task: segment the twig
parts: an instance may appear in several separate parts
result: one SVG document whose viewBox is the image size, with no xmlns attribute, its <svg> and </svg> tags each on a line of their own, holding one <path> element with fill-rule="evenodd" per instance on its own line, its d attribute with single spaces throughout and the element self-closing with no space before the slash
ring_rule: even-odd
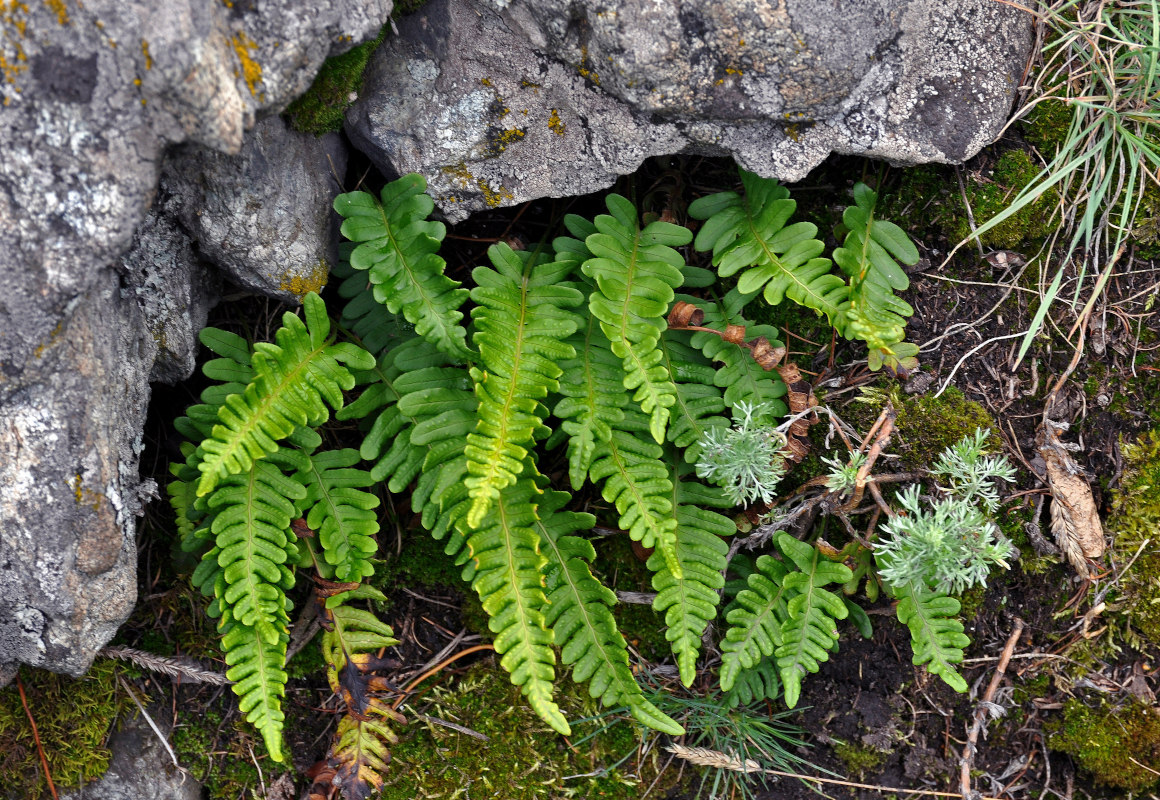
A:
<svg viewBox="0 0 1160 800">
<path fill-rule="evenodd" d="M 750 759 L 743 763 L 738 757 L 705 748 L 687 747 L 675 743 L 665 749 L 683 759 L 696 765 L 745 772 L 761 772 L 761 774 L 798 779 L 807 782 L 833 785 L 870 790 L 887 793 L 896 793 L 920 796 L 924 795 L 939 797 L 960 797 L 957 793 L 920 789 L 908 789 L 810 776 L 798 773 L 762 768 Z M 979 800 L 1002 800 L 994 797 L 980 797 Z"/>
<path fill-rule="evenodd" d="M 172 658 L 159 656 L 137 649 L 126 647 L 105 647 L 97 654 L 105 657 L 129 661 L 143 668 L 171 676 L 184 678 L 191 681 L 216 685 L 229 685 L 234 683 L 220 673 L 205 669 L 197 665 Z"/>
<path fill-rule="evenodd" d="M 413 716 L 426 722 L 448 728 L 485 742 L 491 741 L 489 737 L 479 732 L 462 725 L 428 715 L 416 712 Z"/>
<path fill-rule="evenodd" d="M 48 785 L 54 800 L 60 800 L 56 790 L 43 749 L 36 723 L 32 715 L 28 705 L 22 681 L 18 671 L 16 677 L 17 685 L 24 710 L 29 721 L 33 733 L 34 739 Z"/>
<path fill-rule="evenodd" d="M 977 800 L 978 794 L 972 791 L 970 773 L 976 750 L 976 744 L 987 715 L 986 706 L 991 704 L 1012 656 L 1015 647 L 1023 631 L 1024 623 L 1021 619 L 1016 619 L 1014 627 L 1002 651 L 999 662 L 982 699 L 974 713 L 974 718 L 961 759 L 960 781 L 961 797 L 965 800 Z"/>
<path fill-rule="evenodd" d="M 618 590 L 616 593 L 617 598 L 620 602 L 628 604 L 647 605 L 651 605 L 657 596 L 657 593 L 636 592 L 622 591 Z"/>
<path fill-rule="evenodd" d="M 184 772 L 180 765 L 172 748 L 156 724 L 149 715 L 137 697 L 135 693 L 119 673 L 117 679 L 133 701 L 148 724 L 161 742 L 173 761 L 173 763 L 180 771 Z"/>
<path fill-rule="evenodd" d="M 472 653 L 484 650 L 494 650 L 494 646 L 490 644 L 483 644 L 470 647 L 451 656 L 423 673 L 408 684 L 392 704 L 391 709 L 396 711 L 402 703 L 423 680 L 436 674 L 457 660 Z"/>
</svg>

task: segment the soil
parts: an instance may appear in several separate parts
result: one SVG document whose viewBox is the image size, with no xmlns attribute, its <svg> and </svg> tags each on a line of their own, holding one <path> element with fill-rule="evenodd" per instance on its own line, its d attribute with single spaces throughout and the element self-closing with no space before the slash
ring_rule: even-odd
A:
<svg viewBox="0 0 1160 800">
<path fill-rule="evenodd" d="M 890 601 L 863 602 L 874 624 L 873 638 L 863 639 L 850 625 L 843 629 L 838 652 L 804 683 L 802 709 L 792 720 L 803 727 L 810 747 L 801 753 L 819 766 L 862 784 L 957 792 L 967 731 L 1017 618 L 1026 626 L 995 698 L 1005 715 L 988 725 L 972 761 L 972 787 L 986 795 L 1006 798 L 1110 796 L 1062 754 L 1048 750 L 1042 723 L 1082 686 L 1121 686 L 1123 676 L 1156 653 L 1123 648 L 1088 660 L 1078 673 L 1061 657 L 1094 626 L 1080 625 L 1111 580 L 1107 575 L 1083 586 L 1070 567 L 1031 556 L 994 581 L 966 624 L 972 641 L 962 671 L 972 690 L 961 695 L 911 663 L 908 634 L 893 617 Z M 1006 507 L 1031 511 L 1047 494 L 1037 472 L 1035 439 L 1048 387 L 1060 377 L 1073 356 L 1066 335 L 1079 310 L 1059 301 L 1027 357 L 1016 366 L 1015 353 L 1036 309 L 1047 279 L 1036 266 L 1023 268 L 1035 252 L 979 252 L 965 246 L 944 266 L 948 243 L 923 225 L 917 208 L 914 220 L 895 219 L 913 231 L 923 255 L 904 297 L 915 308 L 907 339 L 922 345 L 921 370 L 930 378 L 891 379 L 867 372 L 859 343 L 818 341 L 818 349 L 793 339 L 798 364 L 839 414 L 853 413 L 860 386 L 909 385 L 933 394 L 945 383 L 983 406 L 996 418 L 1005 453 L 1021 472 Z M 1154 263 L 1130 258 L 1119 265 L 1092 317 L 1101 321 L 1076 369 L 1063 385 L 1056 415 L 1072 425 L 1066 439 L 1081 445 L 1075 457 L 1090 478 L 1095 500 L 1104 511 L 1121 476 L 1121 444 L 1157 423 L 1136 376 L 1156 369 L 1157 313 L 1144 305 L 1160 276 Z M 401 574 L 389 589 L 384 615 L 400 639 L 390 680 L 403 685 L 452 643 L 457 650 L 479 641 L 478 611 L 455 586 L 408 585 Z M 598 214 L 600 197 L 540 201 L 483 214 L 450 229 L 444 252 L 452 278 L 463 279 L 493 241 L 515 237 L 533 246 L 567 213 Z M 175 595 L 199 600 L 179 585 L 183 578 L 171 565 L 168 539 L 161 534 L 145 538 L 142 550 L 142 608 L 119 637 L 126 644 L 156 645 L 159 630 L 191 629 L 189 601 L 172 602 Z M 713 160 L 677 157 L 650 162 L 616 189 L 656 207 L 730 185 L 732 165 Z M 334 720 L 335 699 L 316 673 L 294 678 L 288 692 L 288 744 L 301 788 L 304 771 L 324 755 Z M 841 209 L 855 180 L 871 179 L 887 196 L 902 173 L 875 163 L 835 157 L 791 191 L 799 200 L 799 218 Z M 217 689 L 159 686 L 178 719 L 216 709 L 225 716 L 209 752 L 220 754 L 215 767 L 247 750 L 238 744 L 232 696 Z M 158 386 L 146 458 L 160 483 L 178 441 L 169 423 L 201 388 L 193 381 L 169 391 Z M 219 308 L 210 324 L 261 335 L 281 313 L 270 303 L 253 299 Z M 818 790 L 786 777 L 755 791 L 758 798 L 878 798 L 889 795 L 876 790 L 830 785 Z M 398 500 L 379 540 L 385 558 L 398 552 L 414 522 Z M 207 658 L 212 654 L 212 634 L 201 625 L 201 644 L 172 639 L 172 650 Z M 960 169 L 984 175 L 999 150 L 1021 144 L 1007 140 Z M 860 774 L 836 754 L 852 747 L 870 756 Z M 371 186 L 379 178 L 357 162 L 349 174 Z M 954 168 L 946 168 L 948 191 L 940 202 L 957 202 Z M 449 682 L 481 654 L 463 659 L 439 678 Z M 149 530 L 166 530 L 166 511 L 156 505 Z M 1071 298 L 1078 277 L 1069 271 L 1060 298 Z M 670 791 L 671 800 L 693 797 L 687 786 Z M 703 255 L 689 253 L 690 263 L 703 263 Z M 1155 678 L 1144 677 L 1148 690 L 1157 689 Z"/>
</svg>

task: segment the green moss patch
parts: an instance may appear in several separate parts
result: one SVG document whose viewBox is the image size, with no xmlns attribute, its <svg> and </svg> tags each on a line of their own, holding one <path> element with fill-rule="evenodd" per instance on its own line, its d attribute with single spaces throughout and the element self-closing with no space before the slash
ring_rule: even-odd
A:
<svg viewBox="0 0 1160 800">
<path fill-rule="evenodd" d="M 990 445 L 993 452 L 999 452 L 1001 445 L 995 421 L 982 405 L 968 399 L 958 389 L 948 388 L 941 396 L 923 395 L 902 398 L 895 404 L 898 410 L 895 427 L 898 432 L 896 447 L 901 456 L 900 463 L 903 471 L 929 467 L 945 449 L 954 445 L 965 436 L 974 435 L 976 429 L 990 430 L 992 434 Z"/>
<path fill-rule="evenodd" d="M 356 98 L 362 84 L 363 74 L 371 55 L 383 40 L 388 26 L 384 26 L 377 38 L 357 46 L 345 53 L 326 60 L 309 89 L 286 109 L 292 128 L 318 136 L 340 130 L 344 122 L 346 110 Z"/>
<path fill-rule="evenodd" d="M 118 687 L 116 667 L 112 661 L 97 660 L 86 676 L 76 679 L 37 669 L 22 668 L 20 673 L 31 714 L 36 722 L 44 753 L 55 784 L 60 789 L 73 788 L 99 777 L 107 770 L 111 754 L 105 745 L 113 724 L 134 706 L 131 699 Z M 17 688 L 14 683 L 0 691 L 0 782 L 5 787 L 6 797 L 33 798 L 48 796 L 48 790 L 33 734 Z"/>
<path fill-rule="evenodd" d="M 1076 698 L 1065 703 L 1062 720 L 1049 721 L 1044 728 L 1049 732 L 1048 747 L 1072 755 L 1082 770 L 1089 773 L 1097 784 L 1118 789 L 1139 792 L 1154 786 L 1160 778 L 1157 773 L 1160 768 L 1160 713 L 1136 700 L 1131 700 L 1127 706 L 1116 708 L 1105 706 L 1089 708 Z"/>
<path fill-rule="evenodd" d="M 1121 581 L 1120 613 L 1152 644 L 1160 644 L 1160 541 L 1156 540 L 1160 527 L 1160 427 L 1141 436 L 1137 442 L 1123 448 L 1125 465 L 1121 487 L 1113 501 L 1113 510 L 1107 521 L 1107 530 L 1112 536 L 1117 561 L 1126 564 L 1146 540 L 1150 540 Z"/>
<path fill-rule="evenodd" d="M 876 774 L 885 763 L 888 753 L 869 747 L 854 743 L 845 743 L 836 740 L 831 746 L 835 754 L 845 766 L 848 774 L 859 779 L 872 774 Z"/>
</svg>

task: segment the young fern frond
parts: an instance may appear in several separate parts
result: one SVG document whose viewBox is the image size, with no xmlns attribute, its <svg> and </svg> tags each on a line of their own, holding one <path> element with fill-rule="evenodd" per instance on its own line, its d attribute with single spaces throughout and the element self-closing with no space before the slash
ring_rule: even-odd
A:
<svg viewBox="0 0 1160 800">
<path fill-rule="evenodd" d="M 835 328 L 848 339 L 859 338 L 869 346 L 869 368 L 874 371 L 885 365 L 893 369 L 903 367 L 911 369 L 917 366 L 918 347 L 904 342 L 906 319 L 913 314 L 913 308 L 893 293 L 907 289 L 910 281 L 900 264 L 911 265 L 918 263 L 919 253 L 905 232 L 894 223 L 874 218 L 877 194 L 861 182 L 854 187 L 855 205 L 847 208 L 843 215 L 843 223 L 849 230 L 842 247 L 833 252 L 834 261 L 850 278 L 851 291 L 838 317 L 831 317 Z"/>
<path fill-rule="evenodd" d="M 560 364 L 563 370 L 559 383 L 559 393 L 562 397 L 553 410 L 568 438 L 569 479 L 573 490 L 579 490 L 584 483 L 595 455 L 598 442 L 609 442 L 613 428 L 622 423 L 629 398 L 623 387 L 623 372 L 621 360 L 612 353 L 611 346 L 594 317 L 589 317 L 586 324 L 569 340 L 575 350 L 575 357 Z"/>
<path fill-rule="evenodd" d="M 667 435 L 669 442 L 683 449 L 685 461 L 694 463 L 700 453 L 702 440 L 709 431 L 729 427 L 729 421 L 719 414 L 726 408 L 720 389 L 714 384 L 716 371 L 699 351 L 688 345 L 688 333 L 667 330 L 657 342 L 663 356 L 662 364 L 676 382 L 677 400 L 670 410 L 672 416 Z"/>
<path fill-rule="evenodd" d="M 584 296 L 570 285 L 558 283 L 572 270 L 567 262 L 538 263 L 530 254 L 518 254 L 505 244 L 491 246 L 487 252 L 495 268 L 477 267 L 472 273 L 477 286 L 470 292 L 477 306 L 471 313 L 477 328 L 473 339 L 480 352 L 481 367 L 471 370 L 479 403 L 476 430 L 467 436 L 466 456 L 469 476 L 465 481 L 473 502 L 467 516 L 468 527 L 477 528 L 502 489 L 513 484 L 522 471 L 534 433 L 543 423 L 541 401 L 558 389 L 559 363 L 576 355 L 573 347 L 565 341 L 578 329 L 579 316 L 567 310 L 580 304 Z"/>
<path fill-rule="evenodd" d="M 354 337 L 364 349 L 378 357 L 383 355 L 400 342 L 417 335 L 411 324 L 391 311 L 376 298 L 373 284 L 365 271 L 354 269 L 349 262 L 350 255 L 356 245 L 351 242 L 342 242 L 339 246 L 339 258 L 331 271 L 331 282 L 338 281 L 338 295 L 346 300 L 339 318 L 339 325 Z"/>
<path fill-rule="evenodd" d="M 437 253 L 445 232 L 444 224 L 426 219 L 435 206 L 426 192 L 426 181 L 421 175 L 411 174 L 385 185 L 378 199 L 364 191 L 338 195 L 333 207 L 345 219 L 340 229 L 343 235 L 358 244 L 349 255 L 352 268 L 367 271 L 377 300 L 394 313 L 401 313 L 415 328 L 416 332 L 453 358 L 465 360 L 472 356 L 465 342 L 466 331 L 460 323 L 463 315 L 458 309 L 467 298 L 469 292 L 444 275 L 445 262 Z"/>
<path fill-rule="evenodd" d="M 782 631 L 783 624 L 790 619 L 787 607 L 788 600 L 797 593 L 783 581 L 789 572 L 783 563 L 767 555 L 762 555 L 756 560 L 755 569 L 747 578 L 747 587 L 738 594 L 726 616 L 730 626 L 720 645 L 722 656 L 719 678 L 722 691 L 730 692 L 738 679 L 745 671 L 757 668 L 764 657 L 771 657 L 784 642 Z"/>
<path fill-rule="evenodd" d="M 799 700 L 802 680 L 807 673 L 817 673 L 821 662 L 828 660 L 829 652 L 837 645 L 838 637 L 835 620 L 847 618 L 848 611 L 841 598 L 822 587 L 832 583 L 843 584 L 852 577 L 852 571 L 844 565 L 825 559 L 816 548 L 782 532 L 777 538 L 778 549 L 799 568 L 785 575 L 783 586 L 796 593 L 787 602 L 788 619 L 782 625 L 782 644 L 776 648 L 775 654 L 784 689 L 786 706 L 794 708 Z"/>
<path fill-rule="evenodd" d="M 696 675 L 696 663 L 705 629 L 716 614 L 720 591 L 723 587 L 728 546 L 721 538 L 736 533 L 736 526 L 730 519 L 705 507 L 728 508 L 733 505 L 720 490 L 680 479 L 688 468 L 674 453 L 666 458 L 670 474 L 673 517 L 677 524 L 675 554 L 680 573 L 674 571 L 659 550 L 650 555 L 647 565 L 654 573 L 652 584 L 657 593 L 652 608 L 664 615 L 668 628 L 666 636 L 676 657 L 681 680 L 685 686 L 690 686 Z"/>
<path fill-rule="evenodd" d="M 284 667 L 289 639 L 287 631 L 288 619 L 284 618 L 278 628 L 278 634 L 272 642 L 255 629 L 236 621 L 228 622 L 222 640 L 222 647 L 228 667 L 227 678 L 234 682 L 233 691 L 239 698 L 239 707 L 246 718 L 262 734 L 267 750 L 274 761 L 281 763 L 284 759 L 281 747 L 284 716 L 281 706 L 287 677 Z"/>
<path fill-rule="evenodd" d="M 303 466 L 295 479 L 306 488 L 305 503 L 307 525 L 318 533 L 324 558 L 334 569 L 335 579 L 345 582 L 357 582 L 375 573 L 370 560 L 378 548 L 374 537 L 379 531 L 378 517 L 374 510 L 380 504 L 377 496 L 359 489 L 374 484 L 371 474 L 354 466 L 363 461 L 358 451 L 350 448 L 310 454 L 305 458 Z"/>
<path fill-rule="evenodd" d="M 964 649 L 971 641 L 965 634 L 962 622 L 955 618 L 960 609 L 960 601 L 928 588 L 918 580 L 891 588 L 898 599 L 896 611 L 897 617 L 910 630 L 914 665 L 926 664 L 928 671 L 939 676 L 957 692 L 967 692 L 967 683 L 952 665 L 963 662 Z"/>
<path fill-rule="evenodd" d="M 591 295 L 589 305 L 592 315 L 599 320 L 616 356 L 622 358 L 625 388 L 633 393 L 633 399 L 650 418 L 649 430 L 656 442 L 663 444 L 671 407 L 676 401 L 676 390 L 671 377 L 663 365 L 657 342 L 665 326 L 664 317 L 674 297 L 674 289 L 681 285 L 684 260 L 673 247 L 687 244 L 693 237 L 687 228 L 658 220 L 641 229 L 635 208 L 627 199 L 612 193 L 605 200 L 611 215 L 599 215 L 594 222 L 597 232 L 586 237 L 585 244 L 593 256 L 582 263 L 583 273 L 596 281 L 598 290 Z"/>
<path fill-rule="evenodd" d="M 242 393 L 229 396 L 218 411 L 219 424 L 214 426 L 211 436 L 201 443 L 199 495 L 210 493 L 221 479 L 247 469 L 253 461 L 277 450 L 279 441 L 288 437 L 300 426 L 322 424 L 329 415 L 324 401 L 337 410 L 343 405 L 342 391 L 354 387 L 354 377 L 343 364 L 366 371 L 374 366 L 374 359 L 365 351 L 350 343 L 328 344 L 330 325 L 323 301 L 312 292 L 302 300 L 306 322 L 288 311 L 283 318 L 283 327 L 276 332 L 277 344 L 257 343 L 252 360 L 256 376 Z"/>
<path fill-rule="evenodd" d="M 494 646 L 514 685 L 519 686 L 535 712 L 558 732 L 568 736 L 570 730 L 567 721 L 552 698 L 555 660 L 552 631 L 547 626 L 543 610 L 548 600 L 544 593 L 542 570 L 547 562 L 540 550 L 540 537 L 535 528 L 537 521 L 534 500 L 540 493 L 532 478 L 522 477 L 519 481 L 501 490 L 477 528 L 467 537 L 467 551 L 473 567 L 472 584 L 490 618 L 489 627 L 495 637 Z"/>
<path fill-rule="evenodd" d="M 596 520 L 591 515 L 561 510 L 570 498 L 567 493 L 547 491 L 539 502 L 535 527 L 540 536 L 541 551 L 547 558 L 545 574 L 548 593 L 545 623 L 553 630 L 556 645 L 560 647 L 562 664 L 573 666 L 573 680 L 589 683 L 589 692 L 605 706 L 627 705 L 636 719 L 646 726 L 674 735 L 682 734 L 684 729 L 647 700 L 632 675 L 626 643 L 618 630 L 610 609 L 616 602 L 616 595 L 592 576 L 589 565 L 596 555 L 590 541 L 570 534 L 592 527 Z"/>
<path fill-rule="evenodd" d="M 786 225 L 796 209 L 796 203 L 779 182 L 739 169 L 745 193 L 725 192 L 701 198 L 690 204 L 688 212 L 693 218 L 706 220 L 694 240 L 697 251 L 713 251 L 713 263 L 722 277 L 730 276 L 741 270 L 737 290 L 748 295 L 764 289 L 764 297 L 770 305 L 777 305 L 787 296 L 793 301 L 824 314 L 833 322 L 849 290 L 843 280 L 830 272 L 831 261 L 820 257 L 825 245 L 815 237 L 818 228 L 812 223 L 802 222 Z"/>
<path fill-rule="evenodd" d="M 691 342 L 693 346 L 699 348 L 707 358 L 720 363 L 714 378 L 715 385 L 724 389 L 724 403 L 732 410 L 741 402 L 765 404 L 766 412 L 773 417 L 782 417 L 788 409 L 781 399 L 787 392 L 787 388 L 776 372 L 767 371 L 757 363 L 748 349 L 728 341 L 721 336 L 706 332 L 694 332 Z M 744 318 L 741 311 L 753 295 L 743 295 L 734 288 L 721 299 L 714 301 L 698 300 L 694 303 L 704 311 L 703 326 L 724 332 L 729 325 L 745 326 L 747 339 L 764 336 L 775 346 L 779 344 L 777 329 L 767 325 L 754 325 Z"/>
</svg>

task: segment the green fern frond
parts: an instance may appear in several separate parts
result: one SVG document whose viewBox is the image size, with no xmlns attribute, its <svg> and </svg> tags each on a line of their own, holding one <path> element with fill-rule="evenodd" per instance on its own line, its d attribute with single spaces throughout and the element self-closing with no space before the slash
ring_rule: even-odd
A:
<svg viewBox="0 0 1160 800">
<path fill-rule="evenodd" d="M 572 270 L 567 262 L 538 263 L 530 254 L 519 255 L 505 244 L 490 246 L 488 254 L 495 268 L 478 267 L 472 272 L 476 285 L 470 294 L 477 305 L 471 313 L 477 329 L 473 339 L 480 352 L 481 368 L 471 369 L 479 404 L 476 430 L 467 436 L 466 454 L 469 476 L 466 480 L 473 503 L 466 519 L 470 528 L 477 528 L 500 491 L 517 481 L 535 431 L 543 425 L 541 401 L 558 389 L 559 363 L 576 355 L 566 340 L 579 328 L 579 316 L 567 310 L 580 304 L 584 296 L 570 285 L 558 283 Z"/>
<path fill-rule="evenodd" d="M 472 356 L 465 343 L 466 331 L 460 323 L 463 315 L 459 310 L 469 293 L 444 275 L 445 262 L 437 253 L 445 232 L 444 224 L 426 219 L 435 205 L 426 193 L 426 181 L 421 175 L 411 174 L 385 185 L 378 199 L 364 192 L 352 192 L 336 196 L 333 208 L 345 218 L 341 228 L 342 235 L 358 244 L 350 254 L 350 265 L 356 269 L 368 271 L 376 299 L 394 313 L 401 313 L 415 328 L 416 332 L 453 358 L 465 360 Z"/>
<path fill-rule="evenodd" d="M 502 655 L 501 664 L 509 673 L 513 684 L 520 687 L 535 712 L 558 732 L 568 736 L 570 730 L 567 721 L 552 698 L 555 660 L 552 631 L 547 627 L 543 611 L 547 601 L 543 588 L 542 570 L 547 560 L 540 552 L 540 537 L 534 527 L 537 521 L 533 499 L 540 494 L 532 479 L 526 477 L 501 490 L 477 528 L 467 539 L 467 551 L 473 567 L 472 584 L 490 618 L 489 627 L 493 634 L 496 652 Z"/>
<path fill-rule="evenodd" d="M 342 242 L 339 246 L 339 259 L 331 269 L 331 279 L 338 282 L 337 294 L 345 300 L 339 320 L 341 328 L 352 335 L 363 348 L 377 357 L 383 355 L 399 343 L 415 336 L 414 326 L 391 311 L 376 298 L 374 284 L 370 281 L 366 271 L 357 270 L 350 265 L 349 258 L 356 245 L 351 242 Z"/>
<path fill-rule="evenodd" d="M 299 515 L 294 502 L 306 499 L 306 488 L 288 476 L 271 460 L 256 461 L 244 472 L 226 477 L 210 496 L 207 505 L 214 514 L 211 529 L 216 538 L 217 561 L 222 570 L 225 586 L 218 600 L 230 609 L 231 617 L 247 628 L 254 629 L 270 644 L 275 644 L 279 634 L 279 622 L 285 615 L 286 600 L 284 590 L 293 584 L 293 577 L 286 565 L 293 542 L 288 531 L 291 520 Z"/>
<path fill-rule="evenodd" d="M 680 573 L 673 571 L 659 550 L 650 556 L 647 565 L 654 573 L 652 584 L 657 593 L 652 608 L 664 615 L 668 628 L 666 636 L 676 657 L 682 684 L 690 686 L 696 674 L 696 663 L 704 631 L 716 614 L 720 590 L 724 587 L 728 548 L 722 537 L 736 533 L 736 526 L 726 517 L 704 507 L 728 508 L 733 504 L 718 490 L 680 479 L 687 468 L 675 454 L 670 454 L 668 460 L 671 477 L 673 517 L 677 523 L 675 554 Z"/>
<path fill-rule="evenodd" d="M 682 568 L 676 554 L 678 522 L 673 515 L 671 483 L 668 468 L 661 460 L 663 449 L 647 439 L 622 430 L 613 430 L 609 441 L 596 443 L 589 473 L 593 482 L 601 485 L 602 495 L 606 501 L 614 504 L 620 514 L 619 523 L 634 541 L 639 541 L 646 548 L 655 548 L 665 561 L 668 569 L 677 577 L 682 576 Z M 641 413 L 631 409 L 626 420 L 642 418 Z"/>
<path fill-rule="evenodd" d="M 747 588 L 739 593 L 726 617 L 730 627 L 720 645 L 722 660 L 719 675 L 721 689 L 726 692 L 732 691 L 738 678 L 744 671 L 756 668 L 762 661 L 762 656 L 769 657 L 783 644 L 782 626 L 789 618 L 787 602 L 796 592 L 785 584 L 784 580 L 788 572 L 783 563 L 767 555 L 761 555 L 755 564 L 756 570 L 747 577 Z"/>
<path fill-rule="evenodd" d="M 799 571 L 790 571 L 783 580 L 783 586 L 796 593 L 787 602 L 788 617 L 782 625 L 782 644 L 776 648 L 775 654 L 784 689 L 787 707 L 794 708 L 799 700 L 802 680 L 807 673 L 817 673 L 821 662 L 828 660 L 829 652 L 837 645 L 838 637 L 835 620 L 847 618 L 848 611 L 841 598 L 822 587 L 832 583 L 843 584 L 852 578 L 852 571 L 845 565 L 826 560 L 816 548 L 781 532 L 777 538 L 777 545 L 781 552 L 796 565 Z"/>
<path fill-rule="evenodd" d="M 536 529 L 540 536 L 542 551 L 547 558 L 545 573 L 548 592 L 545 622 L 553 631 L 556 645 L 560 647 L 562 664 L 573 666 L 573 680 L 589 683 L 589 692 L 606 706 L 627 705 L 641 724 L 674 735 L 682 734 L 684 729 L 647 700 L 632 675 L 626 644 L 609 609 L 616 603 L 615 594 L 595 579 L 588 566 L 596 554 L 590 541 L 570 534 L 593 527 L 596 521 L 592 515 L 560 510 L 569 500 L 568 493 L 548 491 L 544 494 L 537 507 Z"/>
<path fill-rule="evenodd" d="M 700 453 L 704 437 L 713 429 L 730 427 L 729 421 L 719 414 L 726 408 L 720 389 L 715 385 L 716 371 L 699 351 L 689 345 L 687 332 L 666 331 L 658 341 L 658 346 L 663 355 L 663 365 L 676 382 L 677 400 L 671 409 L 672 416 L 667 435 L 669 442 L 683 449 L 685 461 L 695 463 Z"/>
<path fill-rule="evenodd" d="M 359 490 L 375 483 L 369 472 L 352 468 L 362 460 L 358 450 L 342 449 L 310 454 L 296 478 L 307 492 L 303 499 L 308 527 L 317 531 L 326 562 L 333 567 L 336 581 L 357 582 L 374 574 L 374 567 L 369 560 L 378 549 L 374 537 L 379 531 L 378 515 L 373 511 L 379 504 L 378 496 Z"/>
<path fill-rule="evenodd" d="M 325 614 L 329 627 L 324 628 L 321 645 L 323 658 L 326 665 L 328 682 L 333 692 L 343 694 L 351 703 L 349 707 L 357 715 L 365 715 L 370 705 L 370 697 L 365 693 L 343 693 L 343 687 L 357 686 L 366 682 L 365 676 L 380 663 L 376 653 L 384 648 L 398 646 L 391 627 L 367 610 L 346 604 L 353 600 L 369 600 L 385 601 L 386 597 L 378 590 L 363 583 L 352 590 L 333 595 L 325 599 Z M 344 681 L 344 674 L 348 670 L 352 676 Z"/>
<path fill-rule="evenodd" d="M 781 690 L 776 668 L 771 659 L 762 658 L 751 668 L 741 669 L 737 675 L 731 690 L 725 693 L 727 707 L 734 708 L 777 698 Z"/>
<path fill-rule="evenodd" d="M 586 324 L 569 340 L 575 351 L 575 357 L 561 363 L 562 373 L 559 383 L 559 394 L 563 396 L 552 411 L 561 422 L 561 427 L 568 437 L 569 478 L 573 490 L 579 490 L 584 483 L 596 452 L 597 442 L 609 442 L 613 429 L 622 422 L 629 399 L 623 387 L 623 372 L 620 359 L 612 353 L 611 346 L 594 317 L 589 317 Z"/>
<path fill-rule="evenodd" d="M 836 328 L 848 339 L 858 338 L 866 342 L 870 350 L 870 368 L 875 371 L 884 364 L 893 368 L 917 366 L 917 346 L 903 342 L 906 319 L 913 314 L 913 309 L 893 293 L 908 288 L 909 280 L 901 264 L 912 265 L 919 261 L 919 253 L 905 232 L 894 223 L 874 218 L 877 194 L 862 182 L 854 187 L 855 205 L 847 208 L 843 215 L 843 223 L 849 230 L 842 247 L 834 251 L 834 260 L 850 278 L 851 289 L 848 301 L 843 304 L 840 315 L 832 318 Z"/>
<path fill-rule="evenodd" d="M 328 344 L 330 326 L 323 301 L 312 292 L 302 300 L 306 322 L 288 311 L 283 318 L 283 327 L 276 332 L 277 344 L 257 343 L 253 357 L 255 376 L 243 393 L 229 396 L 217 413 L 220 422 L 200 447 L 202 458 L 198 466 L 202 473 L 198 486 L 198 495 L 209 494 L 221 479 L 247 469 L 253 461 L 277 450 L 279 440 L 286 438 L 302 425 L 318 425 L 329 417 L 325 402 L 337 410 L 343 405 L 342 390 L 354 387 L 354 378 L 343 363 L 354 369 L 371 369 L 375 363 L 370 354 L 350 343 Z"/>
<path fill-rule="evenodd" d="M 287 680 L 284 668 L 289 637 L 287 630 L 288 621 L 284 613 L 277 628 L 277 635 L 272 641 L 255 629 L 235 621 L 229 623 L 222 640 L 222 646 L 228 668 L 225 676 L 234 682 L 233 691 L 239 698 L 239 708 L 246 718 L 262 734 L 267 750 L 274 761 L 283 762 L 282 735 L 284 716 L 281 706 Z"/>
<path fill-rule="evenodd" d="M 674 289 L 682 285 L 684 260 L 673 247 L 687 244 L 692 238 L 691 231 L 681 226 L 657 220 L 641 230 L 635 208 L 627 199 L 611 193 L 605 200 L 611 215 L 599 215 L 594 222 L 597 232 L 586 237 L 585 244 L 593 256 L 582 264 L 583 273 L 596 281 L 598 289 L 589 299 L 590 312 L 597 318 L 615 353 L 623 362 L 625 388 L 634 393 L 632 398 L 650 418 L 650 431 L 656 442 L 663 444 L 671 406 L 676 402 L 676 389 L 664 366 L 656 344 L 665 326 L 664 317 L 674 297 Z"/>
<path fill-rule="evenodd" d="M 783 416 L 788 409 L 781 399 L 788 390 L 776 372 L 767 371 L 756 362 L 748 349 L 727 341 L 720 336 L 705 332 L 695 332 L 691 338 L 692 345 L 700 349 L 706 357 L 721 364 L 714 377 L 715 385 L 724 389 L 724 403 L 732 410 L 741 402 L 766 404 L 767 413 L 776 418 Z M 779 344 L 777 328 L 767 325 L 756 325 L 745 319 L 742 313 L 744 306 L 753 297 L 739 292 L 734 288 L 721 299 L 716 301 L 698 300 L 694 301 L 704 312 L 703 326 L 724 332 L 729 325 L 745 326 L 747 341 L 764 335 L 775 347 Z"/>
<path fill-rule="evenodd" d="M 971 643 L 965 634 L 962 622 L 955 618 L 960 609 L 960 603 L 956 599 L 934 591 L 916 582 L 910 582 L 893 590 L 898 599 L 896 611 L 898 618 L 910 630 L 914 665 L 927 664 L 928 671 L 939 676 L 956 691 L 965 693 L 969 687 L 953 665 L 962 662 L 964 655 L 963 649 Z"/>
<path fill-rule="evenodd" d="M 688 208 L 689 216 L 706 221 L 697 234 L 694 246 L 700 251 L 711 251 L 720 276 L 728 277 L 743 269 L 736 288 L 746 295 L 762 290 L 769 305 L 778 305 L 784 297 L 824 314 L 833 322 L 848 292 L 845 281 L 830 272 L 831 261 L 820 257 L 825 245 L 815 237 L 818 229 L 813 223 L 802 222 L 786 225 L 796 209 L 796 203 L 779 182 L 739 169 L 745 195 L 730 192 L 720 193 L 695 200 Z"/>
</svg>

